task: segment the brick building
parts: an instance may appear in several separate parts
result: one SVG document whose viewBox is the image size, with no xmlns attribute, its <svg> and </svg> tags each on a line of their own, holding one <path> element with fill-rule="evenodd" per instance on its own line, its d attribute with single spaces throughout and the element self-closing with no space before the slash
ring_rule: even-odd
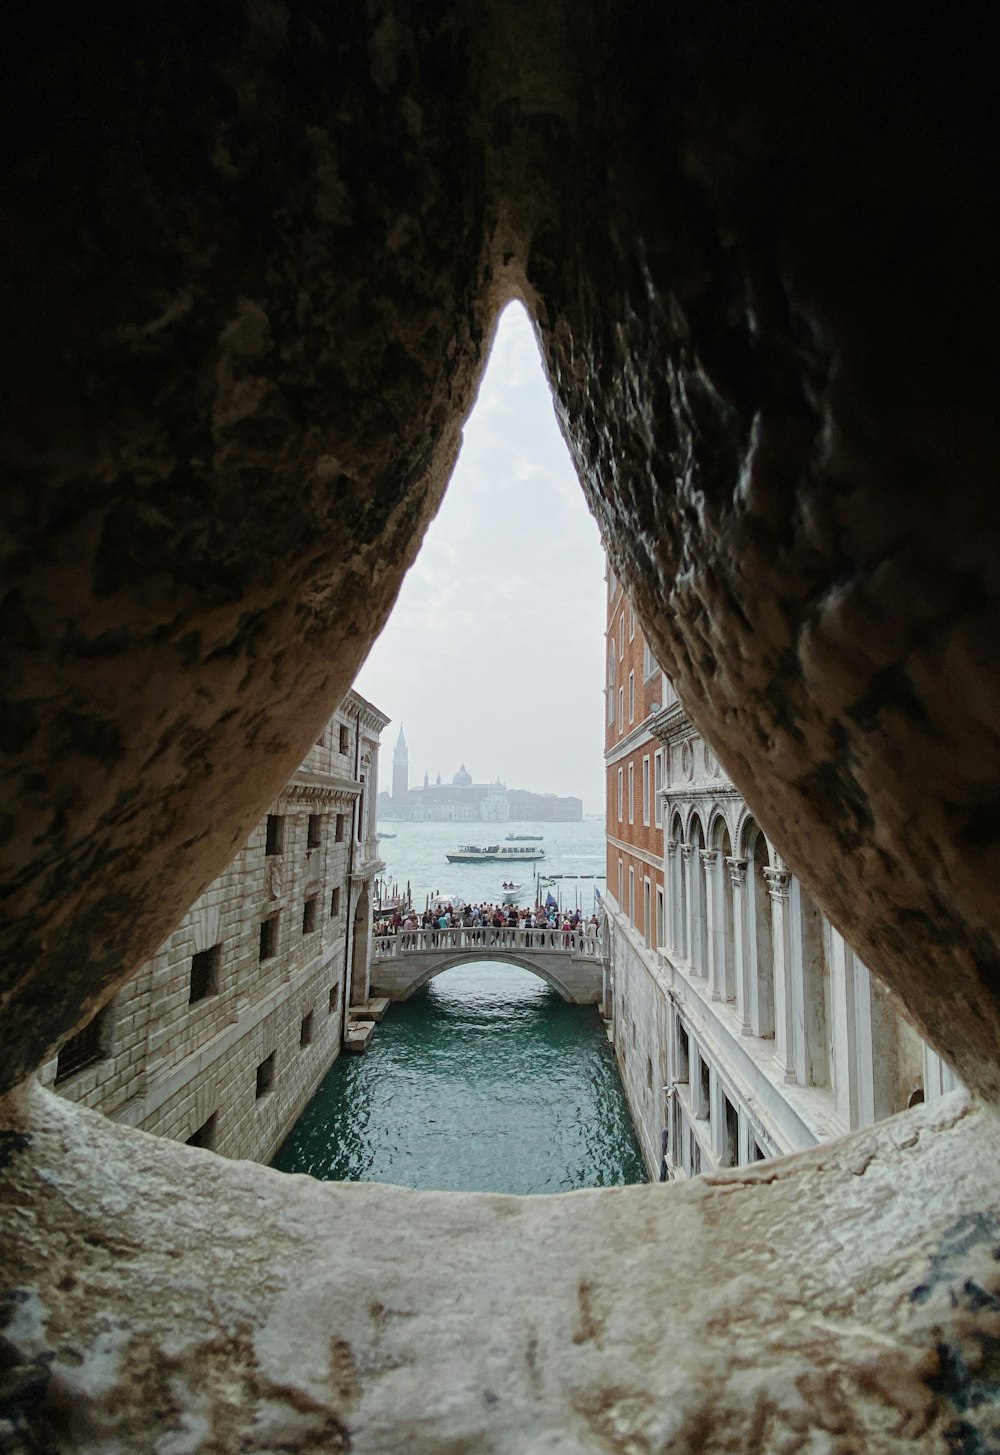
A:
<svg viewBox="0 0 1000 1455">
<path fill-rule="evenodd" d="M 634 613 L 614 575 L 608 571 L 607 658 L 605 740 L 607 826 L 607 887 L 646 945 L 656 948 L 663 941 L 663 835 L 661 823 L 662 746 L 651 731 L 651 723 L 672 689 L 646 645 Z"/>
<path fill-rule="evenodd" d="M 379 735 L 389 719 L 353 690 L 348 694 L 301 765 L 225 871 L 205 889 L 167 940 L 110 1003 L 42 1069 L 42 1079 L 67 1096 L 135 1127 L 241 1158 L 269 1161 L 336 1057 L 349 1030 L 349 1011 L 368 1004 L 373 877 L 384 867 L 377 857 L 375 822 Z"/>
</svg>

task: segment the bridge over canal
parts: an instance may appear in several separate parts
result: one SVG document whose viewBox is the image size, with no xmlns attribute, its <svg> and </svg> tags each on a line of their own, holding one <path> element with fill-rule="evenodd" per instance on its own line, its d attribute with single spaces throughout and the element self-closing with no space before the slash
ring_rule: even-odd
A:
<svg viewBox="0 0 1000 1455">
<path fill-rule="evenodd" d="M 404 1000 L 437 975 L 460 964 L 475 961 L 502 961 L 525 968 L 544 979 L 569 1003 L 599 1003 L 602 997 L 603 961 L 600 936 L 595 933 L 554 929 L 497 928 L 487 926 L 407 931 L 374 937 L 371 970 L 372 996 L 386 996 L 392 1000 Z"/>
</svg>

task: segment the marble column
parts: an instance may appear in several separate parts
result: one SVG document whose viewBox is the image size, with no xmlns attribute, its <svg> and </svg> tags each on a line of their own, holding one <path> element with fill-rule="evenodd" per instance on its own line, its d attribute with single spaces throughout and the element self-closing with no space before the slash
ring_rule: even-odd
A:
<svg viewBox="0 0 1000 1455">
<path fill-rule="evenodd" d="M 695 876 L 692 871 L 693 845 L 683 844 L 681 848 L 682 871 L 684 890 L 685 912 L 685 934 L 686 942 L 683 948 L 685 957 L 694 971 L 694 950 L 697 925 L 695 903 Z"/>
<path fill-rule="evenodd" d="M 702 882 L 705 890 L 705 905 L 707 953 L 707 966 L 703 968 L 707 973 L 712 1000 L 723 1000 L 724 984 L 724 949 L 721 939 L 719 892 L 716 869 L 719 858 L 718 850 L 704 849 L 699 851 L 703 870 Z"/>
<path fill-rule="evenodd" d="M 740 1020 L 741 1035 L 752 1035 L 750 1015 L 750 964 L 747 941 L 747 916 L 746 893 L 747 863 L 746 858 L 728 857 L 725 862 L 732 882 L 733 919 L 732 927 L 736 988 L 736 1007 Z"/>
<path fill-rule="evenodd" d="M 776 1056 L 782 1068 L 785 1082 L 795 1082 L 795 1009 L 792 982 L 792 965 L 789 904 L 791 873 L 783 868 L 767 867 L 763 871 L 771 902 L 774 981 Z"/>
</svg>

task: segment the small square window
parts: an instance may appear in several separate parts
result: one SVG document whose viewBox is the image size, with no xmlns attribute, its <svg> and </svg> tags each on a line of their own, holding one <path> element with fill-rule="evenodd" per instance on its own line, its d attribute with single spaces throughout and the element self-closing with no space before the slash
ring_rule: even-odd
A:
<svg viewBox="0 0 1000 1455">
<path fill-rule="evenodd" d="M 214 1150 L 216 1145 L 217 1121 L 217 1113 L 213 1113 L 203 1124 L 186 1139 L 187 1145 L 205 1149 Z"/>
<path fill-rule="evenodd" d="M 272 1090 L 274 1082 L 275 1054 L 273 1051 L 263 1062 L 258 1065 L 256 1076 L 256 1096 L 258 1100 Z"/>
<path fill-rule="evenodd" d="M 346 815 L 340 813 L 336 814 L 335 837 L 336 842 L 343 842 L 345 835 L 345 831 Z"/>
<path fill-rule="evenodd" d="M 346 754 L 349 750 L 349 727 L 345 724 L 339 724 L 339 750 L 341 754 Z"/>
<path fill-rule="evenodd" d="M 314 932 L 316 928 L 317 912 L 317 899 L 315 896 L 306 900 L 303 907 L 302 932 L 304 935 Z"/>
<path fill-rule="evenodd" d="M 259 959 L 263 961 L 272 957 L 276 954 L 277 946 L 278 920 L 279 916 L 276 914 L 263 921 L 260 926 L 259 951 Z"/>
<path fill-rule="evenodd" d="M 284 846 L 284 816 L 269 814 L 267 817 L 265 855 L 270 856 L 282 854 Z"/>
<path fill-rule="evenodd" d="M 206 950 L 198 952 L 192 957 L 190 973 L 189 1004 L 194 1004 L 218 992 L 218 973 L 221 961 L 221 943 Z"/>
<path fill-rule="evenodd" d="M 300 1047 L 306 1047 L 312 1042 L 313 1036 L 313 1013 L 311 1010 L 302 1020 L 300 1030 Z"/>
<path fill-rule="evenodd" d="M 58 1056 L 55 1083 L 60 1083 L 79 1071 L 104 1059 L 107 1053 L 105 1044 L 108 1010 L 106 1006 L 85 1026 L 63 1045 Z"/>
<path fill-rule="evenodd" d="M 307 843 L 307 848 L 312 849 L 320 846 L 322 839 L 322 815 L 310 814 L 308 820 Z"/>
<path fill-rule="evenodd" d="M 340 912 L 340 903 L 341 891 L 339 886 L 333 888 L 331 896 L 330 913 L 331 917 L 337 917 Z"/>
</svg>

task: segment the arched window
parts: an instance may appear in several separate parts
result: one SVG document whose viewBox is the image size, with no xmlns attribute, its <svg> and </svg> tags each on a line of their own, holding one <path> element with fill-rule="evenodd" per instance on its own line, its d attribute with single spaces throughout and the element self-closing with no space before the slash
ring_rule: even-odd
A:
<svg viewBox="0 0 1000 1455">
<path fill-rule="evenodd" d="M 613 642 L 609 647 L 608 660 L 607 689 L 607 726 L 613 726 L 615 721 L 616 703 L 617 669 L 617 660 Z"/>
</svg>

